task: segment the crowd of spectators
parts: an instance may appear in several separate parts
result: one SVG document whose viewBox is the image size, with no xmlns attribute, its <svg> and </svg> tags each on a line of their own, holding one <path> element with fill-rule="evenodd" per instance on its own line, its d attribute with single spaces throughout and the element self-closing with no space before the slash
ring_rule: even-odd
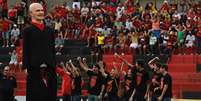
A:
<svg viewBox="0 0 201 101">
<path fill-rule="evenodd" d="M 168 54 L 172 52 L 172 50 L 179 48 L 181 54 L 182 52 L 181 48 L 196 48 L 199 55 L 200 53 L 200 24 L 201 22 L 200 17 L 201 13 L 200 2 L 189 0 L 179 2 L 176 0 L 165 1 L 157 8 L 154 2 L 149 2 L 144 6 L 140 4 L 140 2 L 132 0 L 126 0 L 125 2 L 121 2 L 117 0 L 106 1 L 102 0 L 100 1 L 96 1 L 92 0 L 92 2 L 81 2 L 80 4 L 76 2 L 72 7 L 66 6 L 66 4 L 62 5 L 57 5 L 47 16 L 47 24 L 54 27 L 56 33 L 61 35 L 65 39 L 71 39 L 88 40 L 88 46 L 96 49 L 91 49 L 98 53 L 107 51 L 111 52 L 120 53 L 132 52 L 134 51 L 140 54 Z"/>
<path fill-rule="evenodd" d="M 136 52 L 140 54 L 157 54 L 155 53 L 166 54 L 171 53 L 172 50 L 179 47 L 197 47 L 197 53 L 201 54 L 200 53 L 200 30 L 201 30 L 200 26 L 201 21 L 200 19 L 201 11 L 200 2 L 189 0 L 179 2 L 176 0 L 171 0 L 162 2 L 157 9 L 156 3 L 152 2 L 148 2 L 145 6 L 141 5 L 140 2 L 133 0 L 127 0 L 123 2 L 116 0 L 107 1 L 103 0 L 98 1 L 92 0 L 92 2 L 74 2 L 71 7 L 65 3 L 62 5 L 55 5 L 55 7 L 48 12 L 45 21 L 47 26 L 50 26 L 54 28 L 57 37 L 61 37 L 56 41 L 56 47 L 61 46 L 60 44 L 63 44 L 63 40 L 71 39 L 86 40 L 88 41 L 88 46 L 97 52 L 119 52 L 124 54 L 126 52 Z M 26 3 L 22 2 L 14 5 L 6 14 L 2 13 L 0 20 L 0 24 L 1 42 L 2 47 L 14 47 L 20 36 L 20 31 L 28 20 L 28 17 L 25 12 Z M 57 53 L 60 54 L 60 51 Z"/>
</svg>

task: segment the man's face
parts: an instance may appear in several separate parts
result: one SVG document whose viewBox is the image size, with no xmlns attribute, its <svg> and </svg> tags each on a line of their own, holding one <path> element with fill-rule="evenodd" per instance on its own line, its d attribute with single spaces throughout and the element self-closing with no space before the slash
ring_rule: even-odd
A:
<svg viewBox="0 0 201 101">
<path fill-rule="evenodd" d="M 35 5 L 31 11 L 30 10 L 30 14 L 33 20 L 34 19 L 37 21 L 42 21 L 44 18 L 44 11 L 42 6 L 40 5 Z"/>
<path fill-rule="evenodd" d="M 160 68 L 160 73 L 163 74 L 165 70 L 164 68 Z"/>
<path fill-rule="evenodd" d="M 112 69 L 110 73 L 111 76 L 115 76 L 115 69 Z"/>
<path fill-rule="evenodd" d="M 98 73 L 99 69 L 97 68 L 99 67 L 93 66 L 93 71 L 96 73 Z"/>
<path fill-rule="evenodd" d="M 155 69 L 154 67 L 154 72 L 159 73 L 160 73 L 160 69 L 161 68 L 157 67 Z"/>
<path fill-rule="evenodd" d="M 130 68 L 127 73 L 128 75 L 132 75 L 132 70 Z"/>
<path fill-rule="evenodd" d="M 9 69 L 10 71 L 9 67 L 5 67 L 3 73 L 4 75 L 8 75 L 9 73 Z"/>
</svg>

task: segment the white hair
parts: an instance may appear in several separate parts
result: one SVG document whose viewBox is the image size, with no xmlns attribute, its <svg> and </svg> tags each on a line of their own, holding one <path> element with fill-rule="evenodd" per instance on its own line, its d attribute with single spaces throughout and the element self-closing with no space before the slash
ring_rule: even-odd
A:
<svg viewBox="0 0 201 101">
<path fill-rule="evenodd" d="M 32 3 L 29 7 L 29 12 L 31 12 L 35 7 L 40 6 L 42 7 L 43 6 L 39 3 Z"/>
</svg>

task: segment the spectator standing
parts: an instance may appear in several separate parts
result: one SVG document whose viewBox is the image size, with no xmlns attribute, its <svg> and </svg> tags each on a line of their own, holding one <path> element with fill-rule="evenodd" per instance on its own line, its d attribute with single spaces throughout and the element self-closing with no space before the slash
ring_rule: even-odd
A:
<svg viewBox="0 0 201 101">
<path fill-rule="evenodd" d="M 13 50 L 11 54 L 10 53 L 11 56 L 9 64 L 11 68 L 11 72 L 14 73 L 16 72 L 16 69 L 18 65 L 17 55 L 16 50 Z"/>
<path fill-rule="evenodd" d="M 158 97 L 158 101 L 171 101 L 172 95 L 172 79 L 171 75 L 167 72 L 168 68 L 167 65 L 164 65 L 160 67 L 160 72 L 162 75 L 161 82 L 160 86 L 162 89 L 161 95 Z"/>
<path fill-rule="evenodd" d="M 64 46 L 64 37 L 63 39 L 61 34 L 59 34 L 57 38 L 55 40 L 55 45 L 56 51 L 56 55 L 61 55 L 62 54 L 62 50 Z"/>
<path fill-rule="evenodd" d="M 3 27 L 2 25 L 2 31 L 3 43 L 3 47 L 9 47 L 9 39 L 10 31 L 11 21 L 10 21 L 5 17 L 3 17 L 3 22 L 2 23 Z"/>
<path fill-rule="evenodd" d="M 195 35 L 191 34 L 193 33 L 191 32 L 187 34 L 189 35 L 186 36 L 185 44 L 187 48 L 193 48 L 191 47 L 195 46 L 195 40 L 196 42 Z"/>
<path fill-rule="evenodd" d="M 18 40 L 20 33 L 20 31 L 16 24 L 13 25 L 13 29 L 12 29 L 10 34 L 11 36 L 11 47 L 15 47 L 16 43 Z"/>
<path fill-rule="evenodd" d="M 0 72 L 0 100 L 3 101 L 14 101 L 14 95 L 15 89 L 17 86 L 16 79 L 15 77 L 11 75 L 10 71 L 10 67 L 9 66 L 5 66 L 2 75 Z"/>
</svg>

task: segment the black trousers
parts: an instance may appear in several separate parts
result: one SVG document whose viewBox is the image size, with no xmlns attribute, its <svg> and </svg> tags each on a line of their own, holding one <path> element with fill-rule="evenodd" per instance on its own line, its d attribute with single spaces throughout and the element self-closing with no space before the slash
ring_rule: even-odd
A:
<svg viewBox="0 0 201 101">
<path fill-rule="evenodd" d="M 42 75 L 32 74 L 30 76 L 30 73 L 27 77 L 27 86 L 26 97 L 26 101 L 56 101 L 57 91 L 57 77 L 55 71 L 51 70 L 49 72 L 48 70 L 47 77 L 47 87 L 45 84 L 41 76 Z"/>
</svg>

